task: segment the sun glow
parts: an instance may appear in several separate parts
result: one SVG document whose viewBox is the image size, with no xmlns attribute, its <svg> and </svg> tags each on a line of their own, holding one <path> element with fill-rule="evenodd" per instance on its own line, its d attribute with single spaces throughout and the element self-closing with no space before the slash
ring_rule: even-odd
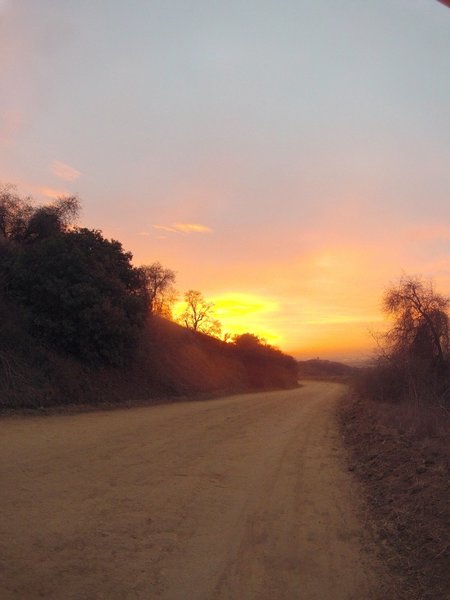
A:
<svg viewBox="0 0 450 600">
<path fill-rule="evenodd" d="M 249 332 L 254 334 L 264 339 L 271 344 L 278 344 L 282 343 L 282 338 L 281 334 L 274 326 L 273 317 L 279 312 L 280 308 L 278 302 L 259 296 L 235 292 L 228 293 L 216 296 L 211 299 L 215 306 L 215 313 L 217 317 L 222 324 L 223 331 L 234 335 Z"/>
<path fill-rule="evenodd" d="M 214 303 L 213 317 L 219 320 L 222 326 L 222 334 L 237 335 L 245 333 L 252 333 L 274 345 L 279 345 L 283 343 L 283 338 L 280 331 L 274 325 L 274 317 L 280 312 L 280 307 L 277 301 L 255 295 L 238 292 L 230 292 L 206 297 L 206 301 Z M 174 317 L 179 318 L 184 308 L 184 302 L 178 302 L 174 308 Z"/>
</svg>

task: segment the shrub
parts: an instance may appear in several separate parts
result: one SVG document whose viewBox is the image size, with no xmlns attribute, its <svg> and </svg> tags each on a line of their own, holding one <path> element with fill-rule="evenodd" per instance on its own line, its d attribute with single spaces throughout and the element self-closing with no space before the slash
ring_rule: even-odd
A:
<svg viewBox="0 0 450 600">
<path fill-rule="evenodd" d="M 106 240 L 99 231 L 79 229 L 46 238 L 37 243 L 23 247 L 9 262 L 9 293 L 22 305 L 26 307 L 32 333 L 51 347 L 94 365 L 108 364 L 118 366 L 126 363 L 135 346 L 141 324 L 145 318 L 147 301 L 140 272 L 131 265 L 131 254 L 124 252 L 119 242 Z"/>
</svg>

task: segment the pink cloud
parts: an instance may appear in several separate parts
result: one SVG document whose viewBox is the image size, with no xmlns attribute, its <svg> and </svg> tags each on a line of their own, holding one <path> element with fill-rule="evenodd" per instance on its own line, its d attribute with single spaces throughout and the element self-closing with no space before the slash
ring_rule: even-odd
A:
<svg viewBox="0 0 450 600">
<path fill-rule="evenodd" d="M 212 229 L 204 225 L 199 224 L 185 223 L 176 223 L 171 226 L 157 225 L 151 225 L 156 229 L 157 229 L 173 233 L 208 233 L 212 231 Z"/>
<path fill-rule="evenodd" d="M 58 178 L 67 181 L 73 181 L 79 178 L 81 174 L 81 172 L 71 166 L 59 161 L 53 161 L 51 168 L 52 173 Z"/>
<path fill-rule="evenodd" d="M 70 195 L 66 190 L 48 187 L 44 186 L 45 187 L 39 187 L 37 191 L 41 195 L 48 198 L 55 199 L 65 196 Z"/>
<path fill-rule="evenodd" d="M 177 223 L 172 226 L 178 231 L 186 233 L 207 233 L 213 231 L 208 227 L 200 224 L 182 223 Z"/>
<path fill-rule="evenodd" d="M 178 233 L 177 230 L 172 227 L 165 226 L 161 225 L 152 225 L 153 228 L 160 230 L 174 233 Z"/>
</svg>

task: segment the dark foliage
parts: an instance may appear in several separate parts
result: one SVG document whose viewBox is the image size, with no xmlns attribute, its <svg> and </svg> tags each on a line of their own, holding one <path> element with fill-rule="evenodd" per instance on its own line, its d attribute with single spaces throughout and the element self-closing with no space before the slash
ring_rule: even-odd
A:
<svg viewBox="0 0 450 600">
<path fill-rule="evenodd" d="M 31 243 L 68 231 L 69 227 L 76 221 L 80 210 L 79 200 L 74 196 L 60 197 L 51 204 L 42 206 L 34 206 L 29 198 L 21 198 L 17 193 L 14 186 L 0 186 L 0 242 L 3 246 L 6 242 L 22 244 Z"/>
<path fill-rule="evenodd" d="M 140 267 L 144 280 L 148 296 L 149 308 L 150 315 L 156 314 L 168 318 L 172 318 L 172 307 L 178 296 L 178 294 L 174 286 L 176 278 L 175 272 L 170 269 L 164 267 L 157 261 L 150 265 L 144 265 Z"/>
<path fill-rule="evenodd" d="M 253 334 L 249 333 L 245 333 L 234 337 L 234 347 L 237 355 L 244 365 L 247 373 L 249 384 L 252 389 L 260 389 L 292 387 L 297 385 L 297 364 L 294 358 L 281 352 L 280 350 L 265 343 L 259 338 Z"/>
<path fill-rule="evenodd" d="M 14 186 L 7 185 L 5 186 L 0 186 L 0 241 L 8 240 L 11 241 L 19 241 L 25 239 L 29 221 L 34 212 L 34 208 L 30 203 L 30 198 L 23 199 L 17 194 Z"/>
<path fill-rule="evenodd" d="M 436 292 L 430 283 L 416 277 L 403 276 L 398 284 L 389 288 L 384 295 L 383 304 L 385 312 L 393 319 L 391 327 L 388 332 L 379 337 L 379 351 L 373 367 L 362 372 L 359 382 L 360 391 L 365 395 L 376 400 L 392 402 L 408 402 L 416 405 L 449 403 L 450 396 L 449 311 L 450 302 L 448 298 Z"/>
<path fill-rule="evenodd" d="M 145 323 L 132 361 L 120 369 L 105 366 L 92 370 L 86 364 L 48 348 L 27 332 L 21 315 L 15 307 L 0 302 L 0 316 L 9 315 L 0 329 L 0 409 L 23 407 L 36 408 L 58 406 L 66 404 L 99 404 L 116 405 L 158 402 L 164 399 L 202 398 L 217 394 L 236 393 L 279 388 L 291 388 L 297 385 L 295 364 L 293 369 L 282 362 L 266 362 L 256 368 L 249 359 L 243 359 L 237 347 L 207 335 L 194 332 L 156 315 Z"/>
<path fill-rule="evenodd" d="M 131 266 L 131 255 L 123 251 L 119 242 L 105 240 L 100 232 L 83 229 L 71 229 L 72 223 L 76 220 L 80 206 L 76 197 L 59 198 L 50 205 L 34 206 L 30 199 L 18 196 L 13 186 L 5 186 L 0 189 L 0 290 L 3 306 L 15 307 L 15 313 L 20 312 L 22 320 L 28 324 L 28 331 L 39 343 L 76 358 L 92 366 L 106 364 L 118 366 L 124 364 L 131 356 L 146 309 L 146 295 L 141 272 Z"/>
<path fill-rule="evenodd" d="M 210 315 L 212 306 L 205 302 L 200 292 L 192 292 L 194 312 L 197 320 L 192 328 L 181 327 L 160 317 L 169 313 L 176 294 L 174 287 L 175 273 L 157 263 L 139 269 L 131 265 L 132 254 L 124 251 L 119 241 L 105 239 L 100 231 L 72 227 L 79 211 L 79 202 L 75 197 L 61 198 L 47 206 L 34 206 L 31 200 L 20 198 L 12 186 L 0 188 L 0 407 L 45 407 L 70 403 L 145 401 L 153 397 L 190 396 L 296 386 L 296 361 L 248 334 L 239 337 L 232 345 L 211 336 L 219 334 L 220 326 Z"/>
<path fill-rule="evenodd" d="M 53 204 L 36 208 L 31 214 L 21 241 L 28 243 L 36 242 L 67 231 L 72 222 L 76 220 L 79 210 L 79 203 L 77 197 L 64 197 L 56 200 Z"/>
<path fill-rule="evenodd" d="M 394 318 L 394 324 L 383 340 L 384 354 L 398 362 L 419 361 L 430 371 L 446 371 L 448 367 L 449 341 L 449 323 L 448 312 L 450 305 L 450 299 L 434 291 L 432 284 L 415 277 L 409 277 L 403 276 L 397 286 L 392 287 L 386 291 L 383 304 L 385 312 Z"/>
<path fill-rule="evenodd" d="M 56 349 L 93 365 L 110 364 L 118 367 L 126 362 L 136 344 L 138 333 L 146 314 L 146 297 L 140 272 L 131 265 L 131 254 L 124 252 L 119 242 L 106 240 L 98 230 L 79 229 L 47 237 L 36 243 L 24 246 L 9 259 L 8 294 L 27 310 L 31 331 L 43 341 Z"/>
</svg>

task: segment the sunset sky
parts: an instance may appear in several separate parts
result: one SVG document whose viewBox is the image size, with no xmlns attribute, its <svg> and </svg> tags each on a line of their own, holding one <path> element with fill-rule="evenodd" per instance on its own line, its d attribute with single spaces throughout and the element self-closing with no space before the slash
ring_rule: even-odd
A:
<svg viewBox="0 0 450 600">
<path fill-rule="evenodd" d="M 158 261 L 176 271 L 178 290 L 197 289 L 216 304 L 225 332 L 251 331 L 299 357 L 352 358 L 366 355 L 372 344 L 369 331 L 383 327 L 380 302 L 383 289 L 405 272 L 432 278 L 440 292 L 450 294 L 450 9 L 435 0 L 227 0 L 0 0 L 0 181 L 16 183 L 21 194 L 32 194 L 38 203 L 65 193 L 78 193 L 83 205 L 81 223 L 120 240 L 138 265 Z"/>
</svg>

